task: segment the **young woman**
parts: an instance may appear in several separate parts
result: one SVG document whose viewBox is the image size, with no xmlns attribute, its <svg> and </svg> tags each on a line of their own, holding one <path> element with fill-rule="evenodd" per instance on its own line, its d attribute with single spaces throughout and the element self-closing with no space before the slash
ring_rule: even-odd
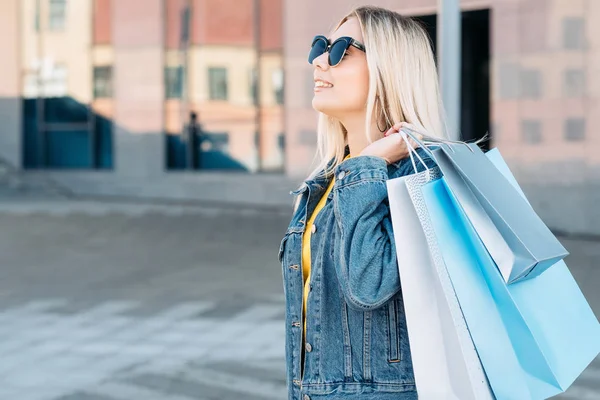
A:
<svg viewBox="0 0 600 400">
<path fill-rule="evenodd" d="M 389 10 L 373 7 L 359 7 L 344 17 L 329 37 L 315 36 L 308 59 L 313 66 L 315 84 L 313 106 L 320 114 L 318 136 L 319 164 L 294 194 L 296 198 L 293 216 L 279 249 L 279 259 L 282 264 L 286 302 L 286 366 L 289 400 L 346 399 L 400 400 L 417 398 L 414 380 L 397 263 L 402 261 L 402 255 L 396 253 L 387 197 L 386 180 L 414 173 L 414 168 L 408 157 L 410 144 L 429 167 L 436 165 L 415 142 L 403 140 L 398 131 L 408 124 L 434 138 L 446 138 L 435 63 L 428 36 L 418 23 Z M 425 169 L 423 163 L 417 163 L 419 172 Z"/>
</svg>

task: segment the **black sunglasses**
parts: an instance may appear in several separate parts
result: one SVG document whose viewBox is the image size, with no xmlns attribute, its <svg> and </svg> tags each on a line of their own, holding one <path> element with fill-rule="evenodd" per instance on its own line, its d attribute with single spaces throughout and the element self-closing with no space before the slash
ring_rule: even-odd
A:
<svg viewBox="0 0 600 400">
<path fill-rule="evenodd" d="M 322 35 L 318 35 L 314 37 L 308 59 L 309 64 L 313 63 L 314 59 L 327 52 L 329 52 L 328 59 L 328 64 L 332 67 L 337 66 L 342 60 L 349 47 L 352 46 L 364 52 L 366 52 L 364 45 L 350 37 L 340 37 L 330 44 L 328 39 Z"/>
</svg>

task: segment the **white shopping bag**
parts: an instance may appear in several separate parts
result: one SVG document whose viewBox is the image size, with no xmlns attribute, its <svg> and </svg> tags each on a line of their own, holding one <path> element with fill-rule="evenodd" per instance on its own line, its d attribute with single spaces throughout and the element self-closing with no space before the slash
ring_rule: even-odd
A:
<svg viewBox="0 0 600 400">
<path fill-rule="evenodd" d="M 486 400 L 494 398 L 470 335 L 449 277 L 439 251 L 420 188 L 425 184 L 441 177 L 441 171 L 436 167 L 423 172 L 387 181 L 388 194 L 397 254 L 412 360 L 419 400 Z"/>
</svg>

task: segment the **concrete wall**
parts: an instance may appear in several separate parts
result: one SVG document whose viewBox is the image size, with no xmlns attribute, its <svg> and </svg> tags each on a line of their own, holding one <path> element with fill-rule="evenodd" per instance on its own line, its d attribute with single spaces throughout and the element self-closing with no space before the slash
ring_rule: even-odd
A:
<svg viewBox="0 0 600 400">
<path fill-rule="evenodd" d="M 494 142 L 503 154 L 538 213 L 552 228 L 570 233 L 587 233 L 600 234 L 600 210 L 595 206 L 600 194 L 600 135 L 595 127 L 600 123 L 600 3 L 592 0 L 535 0 L 503 1 L 494 1 L 492 28 L 493 67 L 492 112 Z"/>
<path fill-rule="evenodd" d="M 0 107 L 0 158 L 15 166 L 20 167 L 22 162 L 21 141 L 21 100 L 20 96 L 21 90 L 21 71 L 19 39 L 21 35 L 19 31 L 20 0 L 2 0 L 0 4 L 0 49 L 2 49 L 2 58 L 4 62 L 0 63 Z"/>
<path fill-rule="evenodd" d="M 163 77 L 164 53 L 163 0 L 120 0 L 113 3 L 114 88 L 114 144 L 115 172 L 120 176 L 134 176 L 146 179 L 163 173 L 165 156 L 163 130 L 164 124 L 164 90 Z"/>
</svg>

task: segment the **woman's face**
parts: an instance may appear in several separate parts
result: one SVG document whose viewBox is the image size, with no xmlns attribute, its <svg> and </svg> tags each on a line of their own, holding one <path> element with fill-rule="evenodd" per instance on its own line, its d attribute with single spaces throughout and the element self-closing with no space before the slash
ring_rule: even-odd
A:
<svg viewBox="0 0 600 400">
<path fill-rule="evenodd" d="M 342 120 L 351 115 L 365 113 L 369 82 L 368 68 L 365 53 L 354 46 L 350 46 L 341 62 L 335 67 L 328 66 L 328 53 L 324 53 L 313 60 L 315 85 L 312 105 L 314 109 L 325 114 Z M 339 37 L 348 36 L 364 44 L 360 27 L 356 18 L 349 18 L 328 38 L 331 44 Z M 319 81 L 325 82 L 326 86 L 318 86 Z"/>
</svg>

